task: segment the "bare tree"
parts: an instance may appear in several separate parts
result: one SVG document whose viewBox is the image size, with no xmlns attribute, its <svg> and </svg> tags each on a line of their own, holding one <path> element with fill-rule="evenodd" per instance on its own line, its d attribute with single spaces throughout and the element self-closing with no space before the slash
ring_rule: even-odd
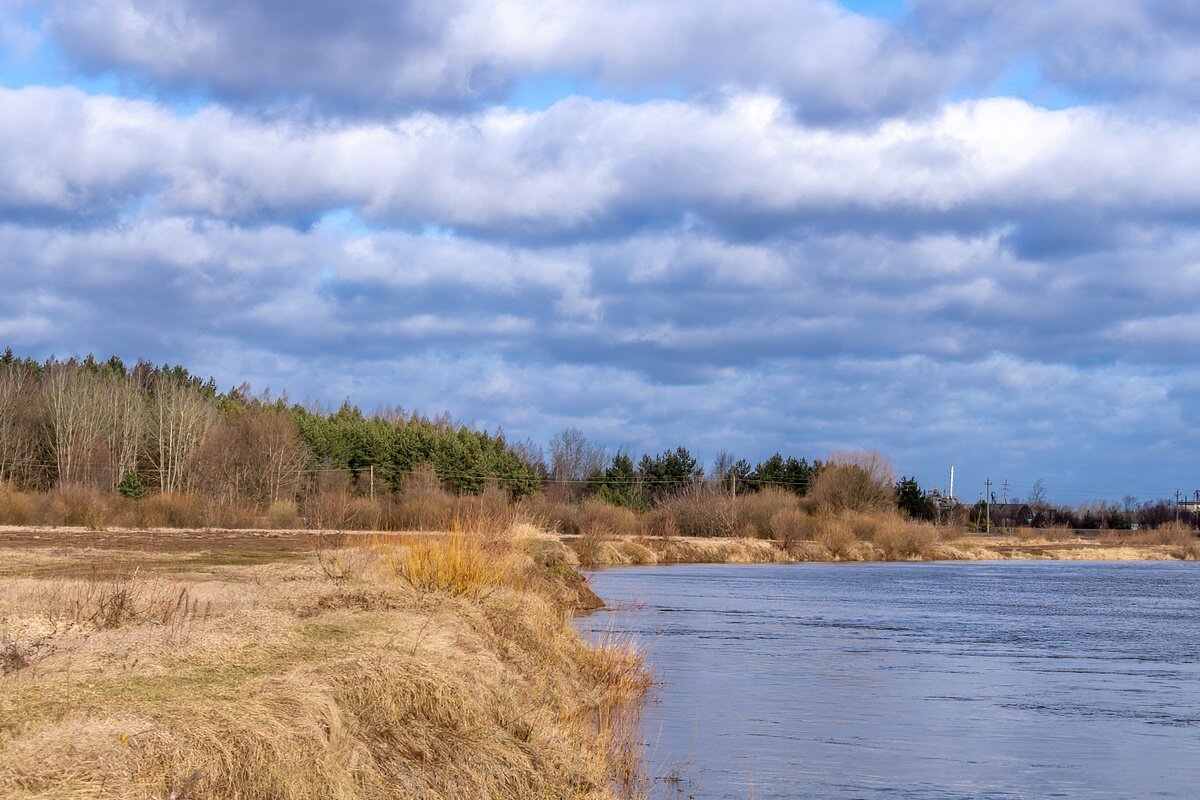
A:
<svg viewBox="0 0 1200 800">
<path fill-rule="evenodd" d="M 159 489 L 166 494 L 184 490 L 194 456 L 209 428 L 216 421 L 217 411 L 195 387 L 183 381 L 160 378 L 155 384 L 150 405 L 150 435 L 148 445 L 148 456 L 159 477 Z"/>
<path fill-rule="evenodd" d="M 299 435 L 294 421 L 285 413 L 260 409 L 246 411 L 217 423 L 210 427 L 197 454 L 194 482 L 206 493 L 223 496 L 226 500 L 249 499 L 263 506 L 282 499 L 293 499 L 297 495 L 308 458 L 308 452 Z"/>
<path fill-rule="evenodd" d="M 546 476 L 549 472 L 546 462 L 543 448 L 530 437 L 522 441 L 511 443 L 508 448 L 526 463 L 533 467 L 540 476 Z"/>
<path fill-rule="evenodd" d="M 131 377 L 113 375 L 109 379 L 105 394 L 108 416 L 105 434 L 111 461 L 111 477 L 112 487 L 116 486 L 127 473 L 136 472 L 146 433 L 148 412 L 144 393 Z"/>
<path fill-rule="evenodd" d="M 591 444 L 581 430 L 574 428 L 567 428 L 554 436 L 549 444 L 551 455 L 551 478 L 556 481 L 571 481 L 585 478 L 594 472 L 603 469 L 605 461 L 605 449 L 601 446 Z"/>
<path fill-rule="evenodd" d="M 46 405 L 46 424 L 58 482 L 67 484 L 98 483 L 97 464 L 107 461 L 107 453 L 99 451 L 105 444 L 103 435 L 105 426 L 104 380 L 97 373 L 81 369 L 72 362 L 58 362 L 51 365 L 44 381 L 44 397 Z"/>
<path fill-rule="evenodd" d="M 0 365 L 0 483 L 9 481 L 24 484 L 29 482 L 35 467 L 38 439 L 37 422 L 34 412 L 37 383 L 23 364 L 14 363 Z"/>
<path fill-rule="evenodd" d="M 713 462 L 710 472 L 710 477 L 719 483 L 724 481 L 731 471 L 737 461 L 734 454 L 726 450 L 722 450 L 717 455 Z"/>
</svg>

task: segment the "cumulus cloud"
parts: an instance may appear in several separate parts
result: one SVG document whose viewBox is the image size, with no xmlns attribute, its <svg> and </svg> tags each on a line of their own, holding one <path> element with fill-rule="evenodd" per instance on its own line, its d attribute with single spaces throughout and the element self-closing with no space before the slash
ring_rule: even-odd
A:
<svg viewBox="0 0 1200 800">
<path fill-rule="evenodd" d="M 1008 0 L 1002 3 L 991 0 L 913 0 L 912 26 L 933 49 L 959 51 L 966 76 L 992 81 L 1023 60 L 1037 68 L 1039 81 L 1093 98 L 1108 100 L 1135 100 L 1174 113 L 1183 102 L 1193 107 L 1200 98 L 1200 10 L 1192 3 L 1163 0 Z"/>
<path fill-rule="evenodd" d="M 569 100 L 541 113 L 494 109 L 461 119 L 418 114 L 387 123 L 302 124 L 248 119 L 216 106 L 182 117 L 144 101 L 87 96 L 74 89 L 0 90 L 9 115 L 0 121 L 0 140 L 13 157 L 0 167 L 5 209 L 9 214 L 93 215 L 151 202 L 162 211 L 231 220 L 306 225 L 335 209 L 348 207 L 373 223 L 417 229 L 430 225 L 487 238 L 549 242 L 618 236 L 693 220 L 741 240 L 831 230 L 890 230 L 894 233 L 1004 231 L 1008 244 L 1024 255 L 1037 256 L 1105 249 L 1149 225 L 1187 220 L 1200 209 L 1200 155 L 1193 146 L 1200 121 L 1147 122 L 1104 109 L 1044 110 L 1014 99 L 963 101 L 925 119 L 887 121 L 866 130 L 832 132 L 795 122 L 771 96 L 739 96 L 715 108 L 670 100 L 633 106 L 606 101 Z"/>
<path fill-rule="evenodd" d="M 936 59 L 917 51 L 902 33 L 873 18 L 852 14 L 830 0 L 754 0 L 733 5 L 715 0 L 697 0 L 683 4 L 660 0 L 558 0 L 534 4 L 492 0 L 355 0 L 333 4 L 311 0 L 102 0 L 96 3 L 50 2 L 48 28 L 69 55 L 95 70 L 118 70 L 159 86 L 199 89 L 230 101 L 302 101 L 332 111 L 375 114 L 412 108 L 446 108 L 502 99 L 521 78 L 548 74 L 563 75 L 577 81 L 597 81 L 614 89 L 671 86 L 699 94 L 737 87 L 780 92 L 804 116 L 817 119 L 871 118 L 934 103 L 945 76 Z"/>
</svg>

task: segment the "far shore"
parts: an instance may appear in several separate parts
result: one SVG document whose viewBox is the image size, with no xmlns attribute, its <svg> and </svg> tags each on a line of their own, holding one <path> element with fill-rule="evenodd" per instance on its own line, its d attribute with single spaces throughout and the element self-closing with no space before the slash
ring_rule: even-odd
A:
<svg viewBox="0 0 1200 800">
<path fill-rule="evenodd" d="M 546 534 L 567 544 L 585 567 L 688 563 L 785 563 L 867 561 L 972 561 L 995 560 L 1147 561 L 1197 560 L 1196 548 L 1170 543 L 1130 542 L 1137 532 L 1086 531 L 1050 539 L 1028 530 L 1016 533 L 945 535 L 915 556 L 899 559 L 883 557 L 867 543 L 838 555 L 817 542 L 806 540 L 788 542 L 742 537 L 626 536 Z M 94 530 L 78 526 L 0 526 L 0 551 L 63 547 L 146 554 L 163 563 L 249 563 L 298 556 L 328 547 L 345 547 L 383 537 L 404 539 L 438 535 L 427 531 L 384 532 L 359 530 L 146 528 L 110 528 Z"/>
</svg>

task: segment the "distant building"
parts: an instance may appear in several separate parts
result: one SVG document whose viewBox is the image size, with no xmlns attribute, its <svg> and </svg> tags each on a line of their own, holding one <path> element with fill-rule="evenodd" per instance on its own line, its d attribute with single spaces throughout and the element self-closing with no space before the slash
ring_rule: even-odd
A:
<svg viewBox="0 0 1200 800">
<path fill-rule="evenodd" d="M 991 526 L 1001 528 L 1026 527 L 1033 526 L 1034 512 L 1028 504 L 1018 503 L 991 504 L 990 509 Z"/>
<path fill-rule="evenodd" d="M 959 504 L 958 499 L 948 495 L 944 495 L 939 487 L 934 487 L 928 493 L 929 499 L 934 503 L 937 508 L 942 509 L 950 508 Z"/>
</svg>

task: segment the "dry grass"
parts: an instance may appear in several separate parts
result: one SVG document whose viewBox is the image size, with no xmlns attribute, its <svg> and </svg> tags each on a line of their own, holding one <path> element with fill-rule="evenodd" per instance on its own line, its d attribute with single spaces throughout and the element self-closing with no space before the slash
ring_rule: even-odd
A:
<svg viewBox="0 0 1200 800">
<path fill-rule="evenodd" d="M 779 563 L 791 560 L 822 560 L 809 558 L 795 558 L 773 542 L 754 538 L 662 537 L 598 538 L 587 541 L 588 537 L 580 537 L 570 543 L 577 550 L 581 563 L 584 567 L 643 565 L 674 563 Z"/>
<path fill-rule="evenodd" d="M 1027 542 L 1056 542 L 1069 541 L 1075 538 L 1073 530 L 1064 525 L 1041 528 L 1021 527 L 1017 528 L 1012 532 L 1019 540 Z"/>
<path fill-rule="evenodd" d="M 490 537 L 476 531 L 467 531 L 457 523 L 449 533 L 422 537 L 411 537 L 404 543 L 393 537 L 377 537 L 373 545 L 386 575 L 393 580 L 399 580 L 421 592 L 443 592 L 476 599 L 484 598 L 500 587 L 520 588 L 520 573 L 514 566 L 510 541 L 505 537 Z"/>
<path fill-rule="evenodd" d="M 638 749 L 627 722 L 648 683 L 640 652 L 621 642 L 584 643 L 569 626 L 571 584 L 570 555 L 561 544 L 528 525 L 502 537 L 465 530 L 438 537 L 380 537 L 354 549 L 331 537 L 322 555 L 325 565 L 342 565 L 333 581 L 320 562 L 214 567 L 190 575 L 156 576 L 127 563 L 97 565 L 93 574 L 79 579 L 7 575 L 0 586 L 0 796 L 32 798 L 306 798 L 612 798 L 615 786 L 637 786 Z M 86 567 L 98 553 L 53 554 L 53 568 Z M 20 563 L 37 562 L 33 550 Z"/>
</svg>

